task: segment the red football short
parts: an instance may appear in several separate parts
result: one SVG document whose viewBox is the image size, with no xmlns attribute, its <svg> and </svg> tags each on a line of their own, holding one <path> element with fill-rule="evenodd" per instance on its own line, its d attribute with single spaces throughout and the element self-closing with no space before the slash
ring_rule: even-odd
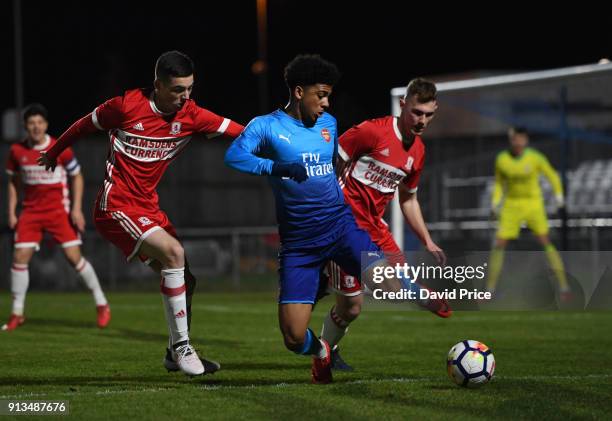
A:
<svg viewBox="0 0 612 421">
<path fill-rule="evenodd" d="M 156 231 L 163 229 L 171 235 L 177 237 L 175 230 L 165 213 L 159 209 L 155 210 L 134 208 L 127 208 L 120 210 L 106 211 L 102 211 L 96 206 L 94 217 L 94 221 L 97 229 L 101 235 L 120 249 L 121 249 L 128 262 L 137 255 L 144 262 L 150 263 L 148 257 L 138 254 L 142 242 L 151 234 Z"/>
<path fill-rule="evenodd" d="M 48 212 L 38 212 L 23 210 L 19 216 L 14 237 L 14 248 L 31 248 L 40 249 L 39 244 L 43 236 L 43 232 L 47 232 L 52 236 L 54 240 L 64 248 L 80 245 L 82 244 L 78 231 L 71 223 L 69 214 L 62 208 L 58 208 L 57 210 Z"/>
</svg>

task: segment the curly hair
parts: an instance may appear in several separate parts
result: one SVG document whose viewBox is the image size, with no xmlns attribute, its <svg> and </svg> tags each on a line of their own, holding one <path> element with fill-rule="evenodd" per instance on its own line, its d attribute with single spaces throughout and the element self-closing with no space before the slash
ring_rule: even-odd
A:
<svg viewBox="0 0 612 421">
<path fill-rule="evenodd" d="M 340 73 L 336 65 L 322 58 L 318 55 L 298 55 L 285 67 L 284 74 L 285 81 L 289 89 L 292 90 L 297 86 L 306 86 L 319 84 L 335 85 L 338 81 L 340 77 Z"/>
</svg>

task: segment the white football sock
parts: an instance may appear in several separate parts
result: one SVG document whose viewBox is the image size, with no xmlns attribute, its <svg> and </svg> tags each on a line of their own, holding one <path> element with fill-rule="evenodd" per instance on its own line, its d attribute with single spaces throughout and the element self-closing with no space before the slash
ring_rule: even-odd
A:
<svg viewBox="0 0 612 421">
<path fill-rule="evenodd" d="M 23 317 L 24 311 L 25 299 L 29 283 L 29 273 L 27 264 L 23 264 L 13 263 L 11 270 L 11 291 L 13 298 L 12 309 L 12 313 Z"/>
<path fill-rule="evenodd" d="M 162 282 L 161 289 L 165 311 L 172 342 L 173 345 L 179 342 L 189 341 L 187 321 L 186 298 L 186 288 L 184 280 L 184 268 L 167 269 L 161 270 Z"/>
<path fill-rule="evenodd" d="M 92 293 L 96 304 L 96 306 L 105 305 L 108 303 L 104 294 L 102 290 L 97 276 L 95 271 L 90 263 L 85 259 L 81 258 L 75 268 L 79 277 L 80 277 L 88 288 Z"/>
<path fill-rule="evenodd" d="M 332 348 L 339 343 L 339 342 L 344 336 L 348 330 L 349 323 L 339 317 L 336 312 L 334 305 L 324 320 L 322 329 L 321 334 L 321 338 L 326 340 L 329 344 L 331 349 Z"/>
</svg>

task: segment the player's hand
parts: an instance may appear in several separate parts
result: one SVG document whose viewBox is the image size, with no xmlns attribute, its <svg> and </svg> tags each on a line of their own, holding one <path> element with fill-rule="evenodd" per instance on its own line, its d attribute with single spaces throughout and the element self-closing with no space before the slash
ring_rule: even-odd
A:
<svg viewBox="0 0 612 421">
<path fill-rule="evenodd" d="M 37 159 L 37 163 L 45 168 L 45 170 L 49 170 L 54 171 L 57 165 L 57 161 L 48 157 L 47 153 L 43 151 L 42 153 L 41 151 L 39 158 Z"/>
<path fill-rule="evenodd" d="M 83 233 L 85 229 L 85 219 L 83 214 L 82 211 L 73 209 L 71 212 L 71 220 L 73 224 L 78 230 L 79 232 Z"/>
<path fill-rule="evenodd" d="M 433 256 L 435 260 L 438 265 L 445 266 L 447 261 L 447 258 L 443 250 L 433 242 L 429 242 L 426 246 L 427 251 L 431 253 Z"/>
<path fill-rule="evenodd" d="M 491 211 L 490 209 L 490 214 L 489 216 L 491 221 L 495 221 L 498 219 L 499 215 L 499 206 L 492 206 Z"/>
<path fill-rule="evenodd" d="M 297 163 L 283 164 L 278 163 L 274 163 L 272 168 L 271 175 L 281 177 L 286 177 L 300 183 L 308 179 L 308 175 L 306 171 L 305 167 Z"/>
<path fill-rule="evenodd" d="M 563 196 L 562 194 L 560 195 L 556 195 L 555 198 L 556 205 L 557 209 L 556 208 L 557 212 L 564 208 L 565 206 L 565 201 Z"/>
<path fill-rule="evenodd" d="M 17 216 L 14 214 L 10 214 L 8 217 L 8 225 L 9 229 L 14 230 L 17 224 L 18 220 Z"/>
</svg>

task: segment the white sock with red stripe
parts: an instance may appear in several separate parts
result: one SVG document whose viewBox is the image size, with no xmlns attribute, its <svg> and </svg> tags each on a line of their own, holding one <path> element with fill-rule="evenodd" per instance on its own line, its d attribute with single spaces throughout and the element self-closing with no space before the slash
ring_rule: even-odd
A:
<svg viewBox="0 0 612 421">
<path fill-rule="evenodd" d="M 344 320 L 337 315 L 336 310 L 334 305 L 331 309 L 324 320 L 321 334 L 321 338 L 328 342 L 331 348 L 338 344 L 348 330 L 348 327 L 350 323 Z"/>
<path fill-rule="evenodd" d="M 97 276 L 95 271 L 92 266 L 85 258 L 81 258 L 81 259 L 77 264 L 75 268 L 79 277 L 80 277 L 92 293 L 96 304 L 96 306 L 104 305 L 108 304 L 106 298 L 102 290 Z"/>
<path fill-rule="evenodd" d="M 184 266 L 183 268 L 165 269 L 161 271 L 162 280 L 161 287 L 162 296 L 167 320 L 172 342 L 173 345 L 180 342 L 189 340 L 188 331 L 186 301 L 186 288 L 184 278 Z"/>
<path fill-rule="evenodd" d="M 12 309 L 12 313 L 21 316 L 24 314 L 25 299 L 29 283 L 29 273 L 27 264 L 23 264 L 13 263 L 11 269 L 11 291 L 13 298 Z"/>
</svg>

